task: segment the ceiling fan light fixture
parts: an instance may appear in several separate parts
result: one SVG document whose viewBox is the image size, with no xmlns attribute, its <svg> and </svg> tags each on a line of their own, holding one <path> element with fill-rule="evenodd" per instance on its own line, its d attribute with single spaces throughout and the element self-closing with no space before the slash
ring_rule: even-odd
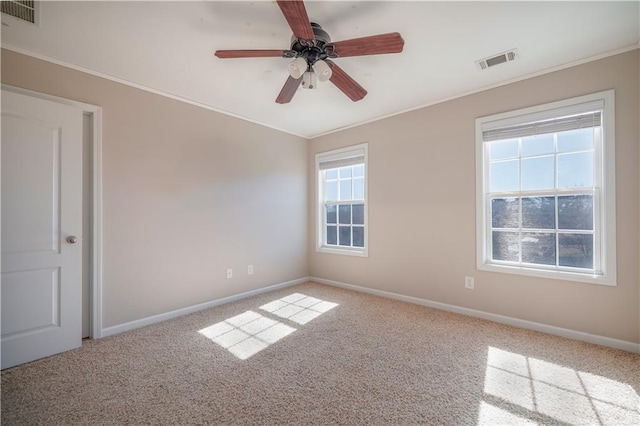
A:
<svg viewBox="0 0 640 426">
<path fill-rule="evenodd" d="M 307 72 L 308 66 L 306 59 L 302 58 L 303 57 L 298 57 L 289 63 L 288 67 L 290 76 L 295 79 L 298 79 L 303 76 L 304 73 Z"/>
<path fill-rule="evenodd" d="M 350 99 L 355 102 L 359 101 L 367 95 L 367 91 L 336 64 L 329 59 L 403 52 L 404 41 L 400 33 L 395 32 L 362 37 L 333 42 L 327 32 L 323 30 L 319 24 L 310 21 L 303 0 L 277 0 L 277 4 L 293 33 L 289 49 L 284 50 L 266 49 L 230 50 L 217 50 L 214 55 L 220 59 L 235 58 L 280 57 L 289 59 L 288 70 L 289 75 L 275 101 L 279 104 L 285 104 L 291 101 L 298 88 L 315 89 L 317 81 L 329 81 Z"/>
<path fill-rule="evenodd" d="M 316 74 L 313 72 L 305 72 L 303 76 L 302 84 L 302 88 L 307 89 L 314 89 L 317 87 L 316 80 Z"/>
<path fill-rule="evenodd" d="M 324 82 L 330 79 L 332 75 L 332 71 L 330 66 L 323 60 L 317 60 L 312 66 L 314 71 L 317 76 L 318 81 Z"/>
</svg>

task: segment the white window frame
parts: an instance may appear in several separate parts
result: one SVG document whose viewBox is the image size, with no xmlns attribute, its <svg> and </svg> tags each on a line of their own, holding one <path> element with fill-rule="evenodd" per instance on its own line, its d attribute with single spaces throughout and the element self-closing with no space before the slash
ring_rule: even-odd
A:
<svg viewBox="0 0 640 426">
<path fill-rule="evenodd" d="M 369 246 L 368 231 L 369 226 L 368 217 L 368 144 L 365 143 L 352 146 L 315 154 L 315 174 L 317 195 L 316 200 L 316 252 L 368 257 L 368 244 Z M 323 172 L 320 167 L 321 163 L 344 160 L 364 156 L 364 200 L 362 200 L 364 204 L 364 247 L 360 248 L 352 247 L 343 247 L 329 246 L 324 243 L 326 236 L 326 226 L 324 214 L 324 195 L 325 191 L 324 184 Z"/>
<path fill-rule="evenodd" d="M 479 270 L 574 281 L 612 286 L 616 286 L 616 227 L 615 174 L 615 101 L 614 89 L 564 100 L 484 117 L 477 118 L 475 122 L 476 140 L 476 242 L 477 266 Z M 491 260 L 488 233 L 491 229 L 488 198 L 489 178 L 489 156 L 487 144 L 483 141 L 483 131 L 546 120 L 565 115 L 574 110 L 580 110 L 582 104 L 602 102 L 604 106 L 602 113 L 602 135 L 600 143 L 594 143 L 594 176 L 596 191 L 594 210 L 594 245 L 596 274 L 589 273 L 555 270 L 525 266 L 504 265 Z"/>
</svg>

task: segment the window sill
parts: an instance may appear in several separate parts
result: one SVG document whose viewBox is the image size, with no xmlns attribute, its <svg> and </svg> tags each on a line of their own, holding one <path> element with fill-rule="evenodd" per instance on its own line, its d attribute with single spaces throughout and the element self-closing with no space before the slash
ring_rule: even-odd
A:
<svg viewBox="0 0 640 426">
<path fill-rule="evenodd" d="M 600 285 L 617 286 L 616 281 L 614 276 L 598 275 L 592 275 L 563 271 L 544 270 L 517 266 L 499 265 L 495 264 L 482 263 L 477 266 L 478 270 L 485 271 L 543 278 L 578 282 Z"/>
<path fill-rule="evenodd" d="M 361 250 L 356 249 L 338 248 L 322 246 L 320 247 L 316 247 L 316 252 L 334 254 L 353 256 L 362 257 L 368 257 L 368 252 L 366 248 Z"/>
</svg>

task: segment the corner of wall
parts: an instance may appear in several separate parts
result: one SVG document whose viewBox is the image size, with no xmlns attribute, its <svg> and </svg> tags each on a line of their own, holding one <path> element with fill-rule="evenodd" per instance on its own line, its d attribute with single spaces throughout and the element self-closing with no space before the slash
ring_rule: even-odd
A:
<svg viewBox="0 0 640 426">
<path fill-rule="evenodd" d="M 314 171 L 311 160 L 312 151 L 311 146 L 311 139 L 306 139 L 307 176 L 307 197 L 306 201 L 307 209 L 306 219 L 307 223 L 307 243 L 305 247 L 306 253 L 306 264 L 305 266 L 306 276 L 311 276 L 311 255 L 315 225 L 315 223 L 311 220 L 309 212 L 313 209 L 312 204 L 314 196 Z"/>
</svg>

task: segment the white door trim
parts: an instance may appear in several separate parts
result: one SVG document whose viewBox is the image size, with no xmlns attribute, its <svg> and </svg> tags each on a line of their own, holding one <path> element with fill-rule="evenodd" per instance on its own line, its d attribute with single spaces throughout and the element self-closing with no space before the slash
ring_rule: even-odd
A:
<svg viewBox="0 0 640 426">
<path fill-rule="evenodd" d="M 102 249 L 102 108 L 98 106 L 37 92 L 4 84 L 0 88 L 7 91 L 55 102 L 81 109 L 84 113 L 91 116 L 93 133 L 92 138 L 92 155 L 91 228 L 90 283 L 90 296 L 91 320 L 90 330 L 91 338 L 97 339 L 102 337 L 102 286 L 103 272 Z"/>
</svg>

